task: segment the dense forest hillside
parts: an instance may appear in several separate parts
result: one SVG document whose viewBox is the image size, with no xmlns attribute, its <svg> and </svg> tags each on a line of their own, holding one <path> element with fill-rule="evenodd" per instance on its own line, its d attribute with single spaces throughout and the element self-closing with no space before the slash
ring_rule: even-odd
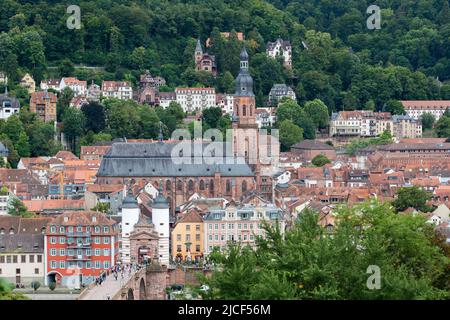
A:
<svg viewBox="0 0 450 320">
<path fill-rule="evenodd" d="M 285 82 L 294 88 L 300 103 L 319 98 L 332 110 L 382 107 L 389 99 L 450 99 L 450 13 L 448 0 L 382 0 L 378 1 L 356 0 L 339 1 L 327 0 L 129 0 L 61 1 L 2 0 L 0 13 L 0 68 L 8 72 L 13 81 L 17 81 L 24 72 L 31 72 L 37 81 L 50 76 L 73 75 L 100 83 L 102 79 L 128 79 L 135 83 L 143 70 L 148 69 L 154 74 L 166 78 L 169 90 L 181 85 L 211 85 L 224 92 L 233 90 L 233 79 L 238 70 L 239 41 L 233 36 L 228 40 L 220 39 L 219 32 L 243 32 L 250 55 L 251 72 L 255 79 L 255 89 L 258 104 L 262 106 L 273 83 Z M 208 74 L 194 71 L 192 59 L 196 41 L 199 37 L 204 44 L 208 37 L 213 38 L 213 45 L 207 50 L 218 57 L 219 75 L 215 78 Z M 280 61 L 270 59 L 265 56 L 265 44 L 279 37 L 291 41 L 293 48 L 293 71 L 285 71 Z M 81 30 L 66 28 L 67 6 L 76 3 L 81 7 Z M 367 6 L 377 4 L 381 9 L 381 30 L 369 30 L 366 26 Z M 73 64 L 105 67 L 99 70 L 73 69 Z"/>
</svg>

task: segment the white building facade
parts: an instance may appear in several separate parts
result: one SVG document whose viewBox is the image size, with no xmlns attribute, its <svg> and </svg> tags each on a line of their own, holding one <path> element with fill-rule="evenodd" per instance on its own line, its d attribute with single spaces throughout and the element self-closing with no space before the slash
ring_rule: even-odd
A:
<svg viewBox="0 0 450 320">
<path fill-rule="evenodd" d="M 206 108 L 216 106 L 216 94 L 214 88 L 176 88 L 175 91 L 176 97 L 176 101 L 182 108 L 186 112 L 194 112 L 201 111 Z"/>
<path fill-rule="evenodd" d="M 204 216 L 204 242 L 205 255 L 211 254 L 215 247 L 221 250 L 225 249 L 228 242 L 239 242 L 243 245 L 248 245 L 254 248 L 255 244 L 256 236 L 264 236 L 265 232 L 263 228 L 263 220 L 272 225 L 278 223 L 281 233 L 284 233 L 285 227 L 285 220 L 283 211 L 272 204 L 257 206 L 247 204 L 239 207 L 231 205 L 223 209 L 212 209 Z"/>
<path fill-rule="evenodd" d="M 405 100 L 401 102 L 407 115 L 416 120 L 419 120 L 424 113 L 430 113 L 435 116 L 436 120 L 438 120 L 450 106 L 450 100 Z"/>
</svg>

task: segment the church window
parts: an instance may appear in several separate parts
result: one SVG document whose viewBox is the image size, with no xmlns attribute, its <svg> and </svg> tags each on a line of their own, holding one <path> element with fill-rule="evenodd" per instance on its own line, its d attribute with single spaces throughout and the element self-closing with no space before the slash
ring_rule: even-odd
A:
<svg viewBox="0 0 450 320">
<path fill-rule="evenodd" d="M 169 191 L 171 190 L 171 184 L 170 180 L 167 180 L 166 183 L 166 190 Z"/>
<path fill-rule="evenodd" d="M 189 192 L 193 192 L 194 190 L 194 182 L 191 180 L 189 180 L 188 184 L 188 188 Z"/>
<path fill-rule="evenodd" d="M 247 182 L 244 180 L 242 183 L 242 192 L 246 192 L 247 190 Z"/>
<path fill-rule="evenodd" d="M 246 116 L 247 114 L 246 109 L 247 109 L 245 105 L 243 107 L 243 116 Z"/>
<path fill-rule="evenodd" d="M 204 190 L 205 188 L 204 180 L 200 180 L 200 187 L 199 185 L 200 190 Z"/>
<path fill-rule="evenodd" d="M 214 182 L 212 179 L 210 182 L 209 188 L 211 193 L 215 192 L 214 191 Z"/>
<path fill-rule="evenodd" d="M 227 180 L 226 185 L 226 193 L 230 193 L 231 191 L 231 181 L 229 180 Z"/>
<path fill-rule="evenodd" d="M 181 180 L 178 180 L 177 185 L 177 189 L 178 191 L 182 191 L 183 189 L 183 185 Z"/>
</svg>

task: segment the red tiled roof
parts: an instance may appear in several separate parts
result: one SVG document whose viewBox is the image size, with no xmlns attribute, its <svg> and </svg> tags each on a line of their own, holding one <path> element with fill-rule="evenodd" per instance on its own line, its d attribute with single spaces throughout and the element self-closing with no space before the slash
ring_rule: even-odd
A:
<svg viewBox="0 0 450 320">
<path fill-rule="evenodd" d="M 404 100 L 400 102 L 402 103 L 402 104 L 405 109 L 444 109 L 444 110 L 449 107 L 450 107 L 450 100 Z"/>
</svg>

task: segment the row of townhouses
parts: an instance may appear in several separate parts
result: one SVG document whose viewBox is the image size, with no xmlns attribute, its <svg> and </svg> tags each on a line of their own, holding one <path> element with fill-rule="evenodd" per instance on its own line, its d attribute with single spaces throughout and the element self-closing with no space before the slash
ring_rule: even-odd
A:
<svg viewBox="0 0 450 320">
<path fill-rule="evenodd" d="M 330 136 L 346 136 L 369 137 L 374 137 L 379 135 L 386 130 L 398 139 L 403 138 L 416 138 L 422 136 L 422 126 L 420 120 L 415 119 L 407 115 L 396 115 L 392 116 L 390 112 L 356 111 L 342 111 L 337 113 L 332 113 L 330 124 Z"/>
</svg>

